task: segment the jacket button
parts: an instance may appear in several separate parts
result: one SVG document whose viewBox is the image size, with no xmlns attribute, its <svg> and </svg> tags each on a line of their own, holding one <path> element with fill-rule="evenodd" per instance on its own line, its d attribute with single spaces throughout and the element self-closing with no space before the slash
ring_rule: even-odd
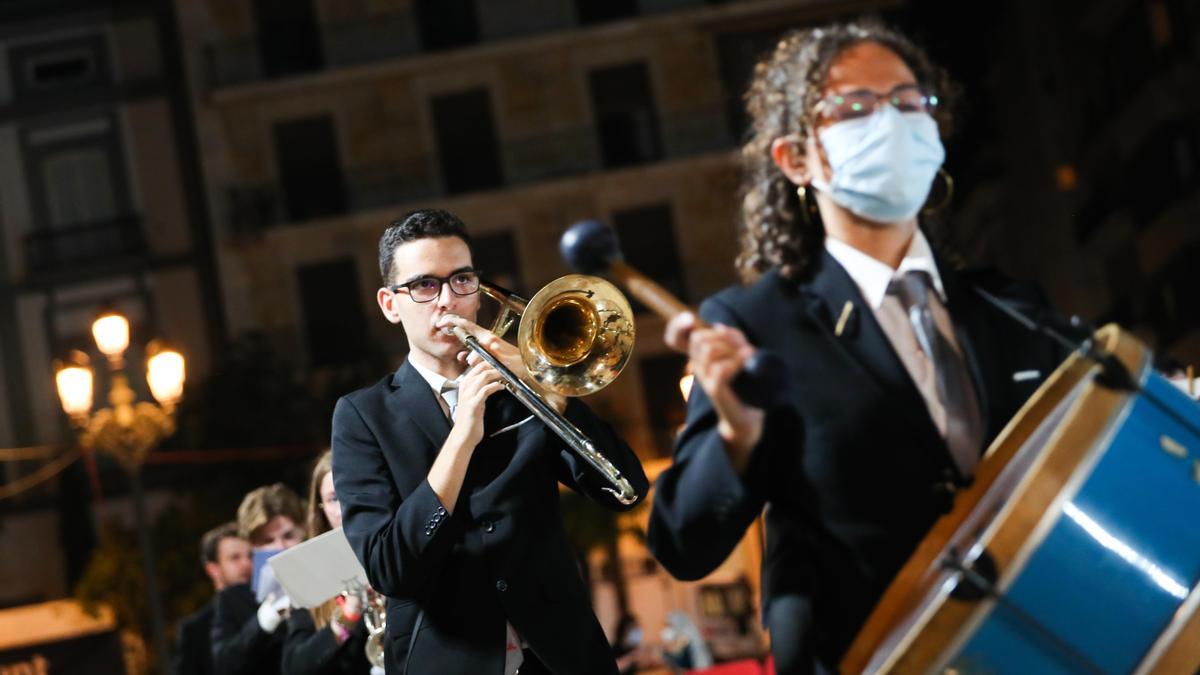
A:
<svg viewBox="0 0 1200 675">
<path fill-rule="evenodd" d="M 482 521 L 483 528 L 486 533 L 490 533 L 494 532 L 495 528 L 495 524 L 490 521 Z"/>
<path fill-rule="evenodd" d="M 500 592 L 504 592 L 508 590 L 508 585 L 505 580 L 502 579 L 496 582 L 496 589 Z"/>
</svg>

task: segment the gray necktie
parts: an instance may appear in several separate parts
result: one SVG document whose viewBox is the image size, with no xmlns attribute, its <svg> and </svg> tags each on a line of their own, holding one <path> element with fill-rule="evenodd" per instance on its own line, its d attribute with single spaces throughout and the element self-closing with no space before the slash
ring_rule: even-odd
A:
<svg viewBox="0 0 1200 675">
<path fill-rule="evenodd" d="M 457 405 L 459 389 L 459 382 L 456 378 L 455 380 L 446 380 L 442 383 L 439 394 L 446 404 L 448 409 L 448 417 L 452 422 Z"/>
<path fill-rule="evenodd" d="M 954 460 L 963 476 L 971 476 L 979 459 L 981 428 L 974 389 L 962 358 L 938 328 L 929 305 L 929 289 L 932 283 L 930 275 L 923 271 L 911 271 L 892 281 L 889 291 L 897 296 L 906 311 L 919 346 L 932 363 L 935 373 L 938 397 L 946 412 L 946 441 Z"/>
</svg>

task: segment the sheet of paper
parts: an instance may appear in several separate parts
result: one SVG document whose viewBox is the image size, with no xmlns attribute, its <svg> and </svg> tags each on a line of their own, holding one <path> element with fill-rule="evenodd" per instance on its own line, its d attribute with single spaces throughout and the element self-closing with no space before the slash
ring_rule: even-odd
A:
<svg viewBox="0 0 1200 675">
<path fill-rule="evenodd" d="M 355 556 L 341 528 L 337 528 L 293 547 L 270 558 L 267 563 L 274 571 L 276 578 L 290 598 L 293 606 L 303 608 L 315 607 L 344 591 L 355 591 L 366 587 L 368 583 L 365 572 Z"/>
</svg>

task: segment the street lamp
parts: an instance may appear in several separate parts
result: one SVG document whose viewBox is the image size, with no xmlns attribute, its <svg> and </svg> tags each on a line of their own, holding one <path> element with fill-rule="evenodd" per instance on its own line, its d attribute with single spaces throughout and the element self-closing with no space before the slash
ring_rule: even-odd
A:
<svg viewBox="0 0 1200 675">
<path fill-rule="evenodd" d="M 174 408 L 181 396 L 185 377 L 185 363 L 182 355 L 153 341 L 147 346 L 146 381 L 156 402 L 138 401 L 125 373 L 124 354 L 129 345 L 129 323 L 125 317 L 111 310 L 101 314 L 93 323 L 92 333 L 99 351 L 106 356 L 111 372 L 111 382 L 108 394 L 109 407 L 93 410 L 93 373 L 86 354 L 76 351 L 57 365 L 56 382 L 62 407 L 79 431 L 79 443 L 86 450 L 101 450 L 110 454 L 124 467 L 130 479 L 134 501 L 135 523 L 143 554 L 153 642 L 161 669 L 165 671 L 168 662 L 162 606 L 157 587 L 153 549 L 145 519 L 145 509 L 140 470 L 147 454 L 175 431 Z"/>
</svg>

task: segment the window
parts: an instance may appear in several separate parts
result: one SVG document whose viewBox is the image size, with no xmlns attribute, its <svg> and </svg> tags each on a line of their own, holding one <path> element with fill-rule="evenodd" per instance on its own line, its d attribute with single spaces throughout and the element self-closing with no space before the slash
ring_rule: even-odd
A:
<svg viewBox="0 0 1200 675">
<path fill-rule="evenodd" d="M 59 267 L 143 252 L 145 244 L 138 219 L 132 212 L 120 137 L 111 118 L 101 117 L 29 129 L 23 134 L 28 185 L 36 226 L 25 238 L 26 264 L 33 273 Z"/>
<path fill-rule="evenodd" d="M 754 67 L 760 57 L 771 52 L 778 40 L 782 31 L 776 29 L 761 31 L 723 34 L 716 36 L 716 45 L 719 62 L 719 75 L 723 90 L 725 113 L 730 137 L 738 141 L 745 138 L 749 123 L 746 113 L 743 97 L 750 83 Z"/>
<path fill-rule="evenodd" d="M 676 433 L 686 420 L 686 404 L 680 388 L 680 379 L 684 376 L 687 362 L 686 356 L 679 354 L 670 353 L 663 355 L 641 359 L 640 369 L 648 423 L 651 429 L 659 456 L 666 457 L 671 455 Z"/>
<path fill-rule="evenodd" d="M 111 220 L 130 211 L 121 141 L 112 118 L 99 117 L 51 126 L 40 126 L 26 131 L 25 149 L 31 195 L 40 229 L 53 228 L 57 229 Z"/>
<path fill-rule="evenodd" d="M 1150 133 L 1129 162 L 1128 187 L 1124 191 L 1128 196 L 1138 227 L 1149 227 L 1162 211 L 1200 188 L 1200 126 L 1190 120 L 1176 120 L 1161 125 Z"/>
<path fill-rule="evenodd" d="M 637 12 L 637 0 L 575 0 L 576 11 L 579 24 L 588 25 L 617 20 L 624 18 L 636 16 Z"/>
<path fill-rule="evenodd" d="M 435 97 L 431 105 L 436 139 L 446 193 L 454 194 L 503 186 L 504 179 L 496 130 L 493 119 L 490 97 L 486 89 L 481 88 Z"/>
<path fill-rule="evenodd" d="M 355 363 L 360 359 L 367 345 L 366 332 L 356 268 L 353 260 L 345 259 L 301 267 L 298 271 L 299 288 L 306 341 L 311 365 L 320 367 Z"/>
<path fill-rule="evenodd" d="M 1102 63 L 1105 74 L 1104 82 L 1108 84 L 1107 101 L 1128 101 L 1148 79 L 1156 66 L 1155 49 L 1148 14 L 1144 2 L 1130 3 L 1124 16 L 1108 39 L 1102 51 Z"/>
<path fill-rule="evenodd" d="M 515 238 L 511 232 L 504 231 L 480 235 L 472 237 L 473 261 L 474 266 L 483 271 L 485 278 L 510 290 L 520 292 L 522 287 L 519 260 L 517 255 Z"/>
<path fill-rule="evenodd" d="M 263 73 L 268 78 L 315 71 L 323 67 L 323 57 L 319 32 L 312 0 L 255 0 L 254 5 L 255 16 L 258 28 L 258 44 Z"/>
<path fill-rule="evenodd" d="M 110 161 L 106 147 L 101 146 L 65 149 L 44 156 L 41 165 L 50 225 L 57 227 L 94 222 L 109 219 L 117 215 Z"/>
<path fill-rule="evenodd" d="M 1145 300 L 1146 314 L 1156 334 L 1158 349 L 1162 350 L 1200 325 L 1200 297 L 1195 292 L 1195 261 L 1200 254 L 1200 244 L 1193 244 L 1178 251 L 1156 274 L 1149 286 L 1149 291 Z"/>
<path fill-rule="evenodd" d="M 641 164 L 662 158 L 662 146 L 658 120 L 647 68 L 643 62 L 593 70 L 589 75 L 590 91 L 603 163 L 607 169 Z"/>
<path fill-rule="evenodd" d="M 479 39 L 479 27 L 474 0 L 417 0 L 415 6 L 423 50 L 429 51 L 439 51 L 477 43 Z"/>
<path fill-rule="evenodd" d="M 102 35 L 84 37 L 12 48 L 9 53 L 15 93 L 18 98 L 48 91 L 103 83 L 109 80 L 106 45 Z"/>
<path fill-rule="evenodd" d="M 626 261 L 633 267 L 645 273 L 669 291 L 686 302 L 688 295 L 674 234 L 673 220 L 670 205 L 660 204 L 618 212 L 613 215 L 614 226 Z M 636 300 L 630 299 L 636 313 L 641 313 L 645 309 Z"/>
<path fill-rule="evenodd" d="M 329 116 L 321 116 L 278 123 L 274 125 L 274 139 L 280 179 L 288 221 L 297 222 L 342 213 L 346 210 L 345 188 L 333 123 Z"/>
<path fill-rule="evenodd" d="M 524 290 L 520 273 L 521 265 L 517 254 L 515 237 L 512 232 L 502 231 L 472 237 L 473 264 L 482 271 L 485 279 L 529 299 L 530 295 Z M 482 326 L 491 328 L 499 311 L 498 303 L 481 299 L 477 323 Z M 514 324 L 506 337 L 515 342 L 516 329 Z"/>
</svg>

